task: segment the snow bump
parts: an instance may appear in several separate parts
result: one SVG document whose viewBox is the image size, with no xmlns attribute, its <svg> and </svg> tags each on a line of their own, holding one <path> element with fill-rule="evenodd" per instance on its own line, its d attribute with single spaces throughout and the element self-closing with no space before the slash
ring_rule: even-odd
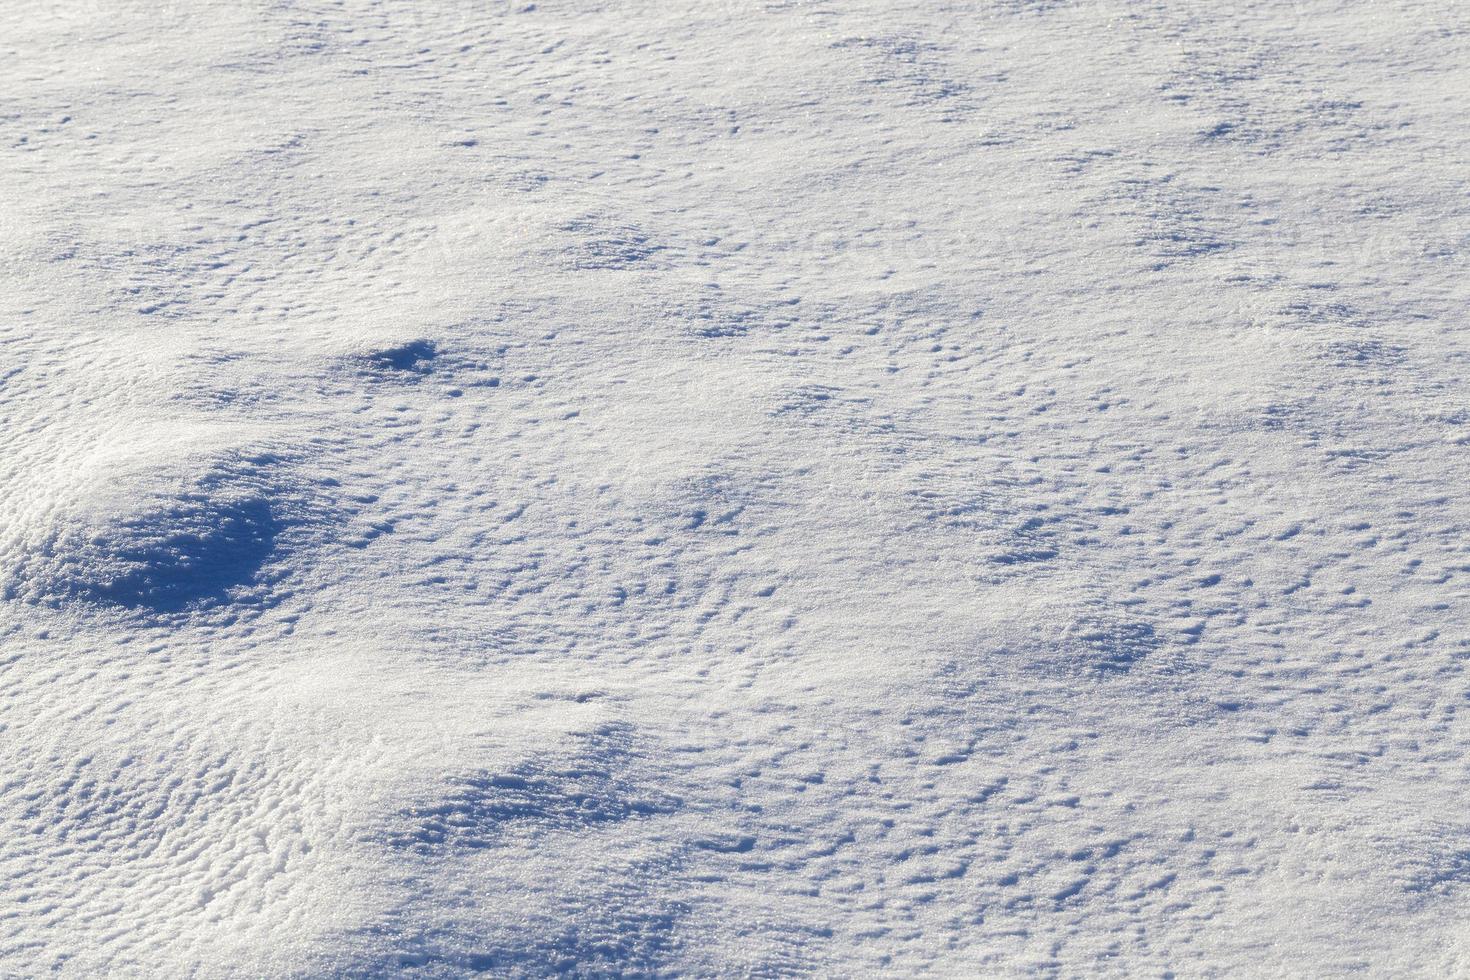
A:
<svg viewBox="0 0 1470 980">
<path fill-rule="evenodd" d="M 28 536 L 3 586 L 7 597 L 51 605 L 76 602 L 166 611 L 221 600 L 257 582 L 262 568 L 273 555 L 283 528 L 298 517 L 294 496 L 279 483 L 283 460 L 271 452 L 235 450 L 185 453 L 171 462 L 153 462 L 143 453 L 108 453 L 95 458 L 61 505 L 49 511 Z"/>
</svg>

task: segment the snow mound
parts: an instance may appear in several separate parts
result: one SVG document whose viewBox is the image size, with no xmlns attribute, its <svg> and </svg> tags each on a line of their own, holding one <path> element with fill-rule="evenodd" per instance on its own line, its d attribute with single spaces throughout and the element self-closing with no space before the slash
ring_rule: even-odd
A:
<svg viewBox="0 0 1470 980">
<path fill-rule="evenodd" d="M 101 455 L 93 460 L 65 503 L 49 512 L 13 564 L 4 588 L 6 596 L 40 604 L 81 602 L 166 611 L 222 599 L 258 580 L 261 569 L 276 549 L 277 538 L 296 510 L 278 481 L 282 458 L 267 452 L 193 448 L 186 449 L 170 463 L 151 460 L 149 450 Z"/>
</svg>

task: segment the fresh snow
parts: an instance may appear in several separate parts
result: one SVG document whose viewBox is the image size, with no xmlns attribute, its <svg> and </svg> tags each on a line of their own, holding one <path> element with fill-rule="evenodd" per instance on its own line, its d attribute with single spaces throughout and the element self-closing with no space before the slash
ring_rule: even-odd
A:
<svg viewBox="0 0 1470 980">
<path fill-rule="evenodd" d="M 192 0 L 6 0 L 0 17 L 0 976 L 393 976 L 1470 976 L 1470 268 L 1470 5 L 1438 0 L 935 0 Z"/>
</svg>

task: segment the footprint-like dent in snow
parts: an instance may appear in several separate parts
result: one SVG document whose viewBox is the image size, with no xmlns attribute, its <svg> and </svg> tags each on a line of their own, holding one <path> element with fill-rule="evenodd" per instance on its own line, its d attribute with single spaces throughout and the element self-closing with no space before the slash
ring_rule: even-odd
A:
<svg viewBox="0 0 1470 980">
<path fill-rule="evenodd" d="M 947 536 L 964 535 L 976 556 L 987 565 L 991 574 L 1008 575 L 1058 559 L 1069 534 L 1082 528 L 1076 516 L 1027 498 L 1028 488 L 1007 480 L 962 482 L 946 474 L 919 473 L 919 484 L 908 493 L 909 501 L 921 520 L 914 529 Z"/>
<path fill-rule="evenodd" d="M 643 262 L 663 250 L 663 246 L 652 240 L 650 236 L 637 226 L 615 220 L 604 214 L 592 213 L 578 216 L 562 222 L 557 227 L 558 232 L 573 237 L 564 253 L 574 268 L 587 270 L 594 269 L 621 269 Z"/>
<path fill-rule="evenodd" d="M 503 772 L 476 771 L 450 777 L 444 797 L 412 807 L 400 815 L 401 821 L 386 837 L 391 847 L 428 855 L 451 849 L 492 847 L 507 834 L 523 832 L 533 834 L 586 830 L 639 817 L 673 812 L 683 805 L 677 797 L 638 786 L 625 771 L 633 757 L 632 732 L 627 725 L 609 724 L 579 738 L 569 752 L 537 755 Z"/>
<path fill-rule="evenodd" d="M 1076 654 L 1074 662 L 1081 672 L 1103 675 L 1130 671 L 1160 646 L 1162 641 L 1152 624 L 1139 620 L 1118 619 L 1108 616 L 1091 616 L 1074 623 L 1071 631 L 1072 647 Z"/>
<path fill-rule="evenodd" d="M 756 330 L 773 330 L 782 329 L 790 325 L 790 320 L 771 320 L 758 306 L 725 301 L 707 296 L 697 296 L 690 302 L 671 305 L 666 314 L 671 321 L 680 324 L 687 335 L 706 340 L 725 339 L 742 337 Z"/>
<path fill-rule="evenodd" d="M 465 334 L 485 329 L 480 322 L 459 322 L 446 325 L 431 325 L 423 332 L 389 328 L 375 329 L 346 338 L 328 335 L 320 343 L 328 352 L 320 368 L 341 391 L 361 391 L 365 388 L 404 386 L 438 382 L 441 388 L 495 388 L 501 384 L 500 371 L 506 347 L 494 343 L 474 345 L 461 342 Z M 448 390 L 451 398 L 459 392 Z"/>
<path fill-rule="evenodd" d="M 772 508 L 778 506 L 778 479 L 771 474 L 743 470 L 738 465 L 726 466 L 713 464 L 663 483 L 650 491 L 648 502 L 649 524 L 663 532 L 695 532 L 702 535 L 735 536 L 747 532 L 765 534 Z"/>
<path fill-rule="evenodd" d="M 1123 611 L 1100 607 L 1075 610 L 1067 614 L 1055 609 L 1046 614 L 1048 618 L 1066 622 L 1059 631 L 1043 630 L 1037 633 L 1025 654 L 1025 669 L 1030 673 L 1061 678 L 1091 678 L 1095 680 L 1126 674 L 1136 669 L 1165 645 L 1165 637 L 1148 621 L 1127 616 Z"/>
<path fill-rule="evenodd" d="M 1470 846 L 1466 845 L 1468 827 L 1463 822 L 1424 820 L 1405 827 L 1389 848 L 1396 858 L 1395 865 L 1399 870 L 1401 884 L 1405 891 L 1427 897 L 1449 898 L 1461 896 L 1470 883 Z"/>
<path fill-rule="evenodd" d="M 440 352 L 437 344 L 428 338 L 415 338 L 397 343 L 371 345 L 356 354 L 357 360 L 373 373 L 427 374 L 432 370 L 434 363 Z"/>
</svg>

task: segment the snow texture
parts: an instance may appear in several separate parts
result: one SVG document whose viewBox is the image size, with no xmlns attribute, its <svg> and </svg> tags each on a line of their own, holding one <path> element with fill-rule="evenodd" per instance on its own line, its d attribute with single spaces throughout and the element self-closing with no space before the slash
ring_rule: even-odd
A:
<svg viewBox="0 0 1470 980">
<path fill-rule="evenodd" d="M 7 0 L 0 21 L 0 974 L 76 976 L 1220 976 L 1470 976 L 1470 338 L 1470 4 L 1423 0 L 934 0 L 196 0 Z"/>
</svg>

